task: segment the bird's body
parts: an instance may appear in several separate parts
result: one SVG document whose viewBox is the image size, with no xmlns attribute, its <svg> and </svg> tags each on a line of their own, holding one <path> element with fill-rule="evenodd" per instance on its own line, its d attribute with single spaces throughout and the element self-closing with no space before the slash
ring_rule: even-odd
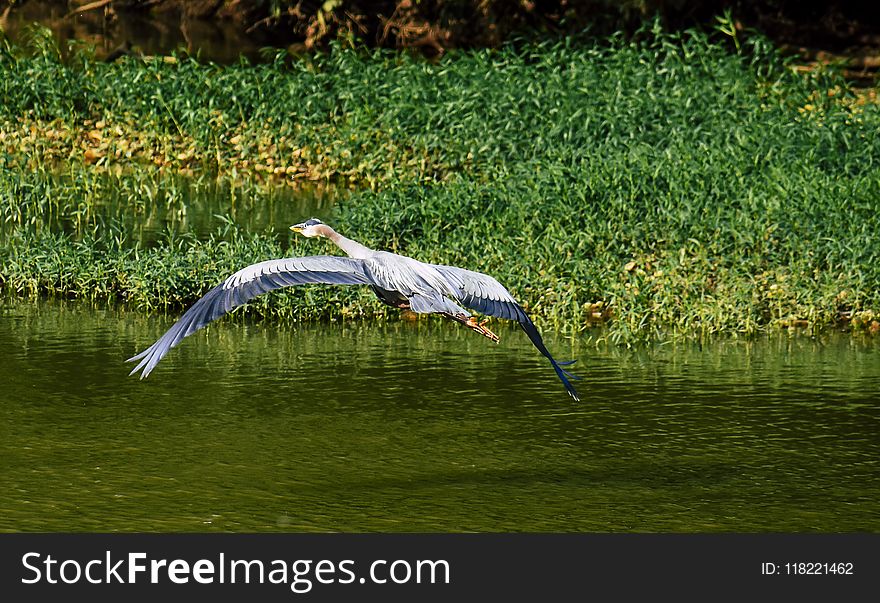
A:
<svg viewBox="0 0 880 603">
<path fill-rule="evenodd" d="M 166 353 L 184 338 L 217 318 L 263 293 L 287 286 L 312 283 L 344 285 L 369 285 L 382 302 L 394 307 L 426 314 L 435 313 L 454 320 L 495 341 L 499 338 L 474 319 L 462 305 L 486 315 L 517 321 L 537 348 L 550 362 L 568 392 L 576 400 L 580 398 L 568 378 L 576 378 L 559 365 L 571 364 L 557 362 L 547 350 L 537 329 L 510 293 L 492 276 L 451 266 L 429 264 L 390 252 L 372 250 L 337 233 L 315 218 L 290 228 L 308 237 L 327 237 L 350 256 L 312 256 L 264 261 L 239 270 L 202 297 L 154 344 L 128 361 L 140 361 L 130 374 L 141 371 L 141 378 L 146 377 Z"/>
</svg>

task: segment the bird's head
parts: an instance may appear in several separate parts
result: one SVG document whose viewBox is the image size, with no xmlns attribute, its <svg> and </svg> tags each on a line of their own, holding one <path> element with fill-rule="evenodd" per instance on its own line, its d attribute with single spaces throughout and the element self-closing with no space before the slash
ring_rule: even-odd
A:
<svg viewBox="0 0 880 603">
<path fill-rule="evenodd" d="M 316 218 L 312 218 L 304 222 L 290 226 L 291 230 L 304 236 L 309 238 L 322 236 L 326 236 L 323 227 L 324 225 L 322 221 Z"/>
</svg>

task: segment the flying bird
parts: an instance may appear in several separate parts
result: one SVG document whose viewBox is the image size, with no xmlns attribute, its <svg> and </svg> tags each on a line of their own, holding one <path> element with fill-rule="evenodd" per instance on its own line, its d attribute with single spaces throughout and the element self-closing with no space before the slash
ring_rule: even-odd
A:
<svg viewBox="0 0 880 603">
<path fill-rule="evenodd" d="M 451 266 L 429 264 L 404 256 L 384 251 L 376 251 L 341 235 L 318 219 L 313 218 L 289 228 L 305 237 L 325 237 L 337 245 L 348 257 L 322 255 L 269 260 L 243 268 L 212 289 L 187 310 L 179 320 L 152 345 L 126 361 L 138 363 L 129 375 L 141 371 L 140 379 L 147 377 L 163 357 L 184 338 L 237 307 L 260 295 L 283 287 L 313 283 L 370 286 L 379 299 L 390 306 L 422 314 L 437 314 L 459 323 L 496 342 L 500 339 L 481 322 L 477 321 L 462 305 L 485 315 L 517 321 L 539 352 L 547 358 L 573 400 L 580 399 L 569 379 L 579 379 L 562 367 L 574 363 L 556 361 L 547 349 L 538 330 L 522 308 L 505 288 L 494 278 L 485 274 Z"/>
</svg>

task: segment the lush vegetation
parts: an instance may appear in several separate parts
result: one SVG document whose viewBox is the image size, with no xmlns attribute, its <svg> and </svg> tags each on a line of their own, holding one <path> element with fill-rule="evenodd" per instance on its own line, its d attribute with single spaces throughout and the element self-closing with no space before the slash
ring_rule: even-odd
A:
<svg viewBox="0 0 880 603">
<path fill-rule="evenodd" d="M 217 218 L 218 234 L 208 238 L 176 237 L 151 247 L 130 243 L 116 225 L 91 218 L 109 183 L 126 191 L 133 215 L 161 194 L 161 183 L 137 174 L 154 169 L 256 181 L 250 186 L 257 195 L 262 181 L 332 180 L 354 190 L 334 208 L 333 224 L 354 239 L 430 261 L 455 264 L 496 274 L 543 323 L 574 333 L 602 321 L 613 338 L 627 340 L 675 333 L 754 332 L 782 326 L 826 326 L 843 322 L 878 330 L 874 317 L 880 308 L 880 136 L 880 110 L 871 91 L 856 93 L 828 72 L 795 73 L 760 39 L 718 44 L 697 33 L 669 36 L 654 30 L 629 43 L 618 38 L 602 44 L 545 43 L 501 50 L 452 53 L 433 63 L 401 54 L 335 48 L 329 53 L 294 61 L 281 54 L 267 64 L 220 67 L 183 59 L 97 63 L 81 53 L 63 61 L 48 40 L 37 36 L 30 52 L 7 46 L 0 54 L 0 213 L 5 221 L 0 248 L 0 287 L 25 295 L 57 294 L 98 299 L 119 298 L 146 308 L 181 306 L 243 264 L 273 256 L 316 253 L 316 243 L 242 231 Z M 364 291 L 304 287 L 254 304 L 263 314 L 304 318 L 386 315 Z M 66 216 L 67 234 L 45 227 L 46 216 Z M 105 170 L 106 179 L 83 176 Z"/>
</svg>

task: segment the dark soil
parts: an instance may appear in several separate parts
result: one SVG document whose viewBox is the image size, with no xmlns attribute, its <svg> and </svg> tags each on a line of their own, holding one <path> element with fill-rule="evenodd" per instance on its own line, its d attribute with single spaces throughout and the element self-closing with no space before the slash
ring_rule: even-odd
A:
<svg viewBox="0 0 880 603">
<path fill-rule="evenodd" d="M 880 67 L 880 2 L 860 3 L 837 0 L 820 1 L 812 0 L 622 0 L 616 3 L 605 0 L 522 0 L 516 3 L 505 0 L 295 0 L 271 2 L 264 0 L 0 0 L 0 30 L 13 20 L 36 19 L 60 32 L 59 36 L 83 39 L 107 38 L 101 43 L 105 55 L 139 45 L 139 28 L 154 32 L 150 39 L 162 38 L 171 50 L 180 45 L 191 52 L 221 43 L 254 56 L 262 46 L 286 47 L 294 51 L 308 51 L 342 38 L 373 46 L 416 49 L 432 57 L 456 47 L 493 47 L 515 39 L 569 35 L 587 30 L 599 36 L 619 31 L 631 34 L 656 15 L 669 30 L 716 27 L 718 16 L 730 11 L 737 28 L 744 33 L 752 29 L 767 36 L 786 52 L 801 55 L 807 63 L 837 61 L 843 64 L 849 77 L 871 83 Z"/>
</svg>

